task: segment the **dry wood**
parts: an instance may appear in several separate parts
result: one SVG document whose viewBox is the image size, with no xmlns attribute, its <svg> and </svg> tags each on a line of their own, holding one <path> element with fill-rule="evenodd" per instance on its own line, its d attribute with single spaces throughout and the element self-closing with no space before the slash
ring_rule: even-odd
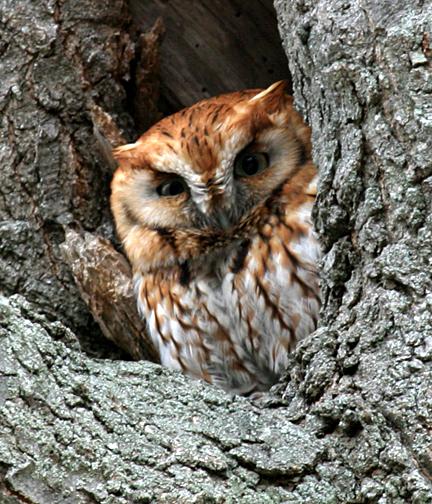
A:
<svg viewBox="0 0 432 504">
<path fill-rule="evenodd" d="M 160 97 L 160 48 L 165 32 L 165 28 L 162 18 L 158 18 L 149 30 L 139 34 L 136 44 L 136 61 L 134 62 L 133 99 L 133 108 L 132 112 L 134 116 L 136 127 L 138 132 L 143 132 L 160 119 L 162 115 L 158 108 L 158 104 Z"/>
<path fill-rule="evenodd" d="M 247 2 L 240 0 L 209 0 L 185 2 L 184 0 L 156 1 L 130 0 L 130 8 L 134 22 L 148 31 L 157 18 L 161 17 L 166 27 L 166 33 L 161 49 L 161 68 L 162 94 L 172 108 L 186 107 L 203 98 L 247 87 L 264 87 L 273 82 L 282 79 L 289 79 L 288 63 L 282 48 L 278 32 L 275 12 L 271 0 L 252 0 Z"/>
<path fill-rule="evenodd" d="M 76 231 L 71 228 L 66 228 L 65 241 L 61 246 L 66 260 L 70 267 L 76 283 L 82 296 L 105 336 L 127 352 L 135 359 L 145 359 L 157 362 L 158 358 L 151 341 L 145 331 L 144 323 L 137 311 L 131 279 L 131 272 L 129 264 L 123 255 L 116 251 L 111 242 L 103 238 L 84 231 Z"/>
</svg>

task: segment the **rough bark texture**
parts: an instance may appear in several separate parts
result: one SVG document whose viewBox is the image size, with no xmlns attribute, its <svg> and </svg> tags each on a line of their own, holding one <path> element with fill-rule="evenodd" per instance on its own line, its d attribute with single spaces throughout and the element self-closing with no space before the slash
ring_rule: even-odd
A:
<svg viewBox="0 0 432 504">
<path fill-rule="evenodd" d="M 290 418 L 297 418 L 306 429 L 321 433 L 332 445 L 328 454 L 326 479 L 335 487 L 344 482 L 336 496 L 343 502 L 432 502 L 432 317 L 431 304 L 432 270 L 431 178 L 432 126 L 432 63 L 429 42 L 432 26 L 432 4 L 421 0 L 341 1 L 276 0 L 280 29 L 292 72 L 296 104 L 312 125 L 314 157 L 320 169 L 320 193 L 316 210 L 316 224 L 324 242 L 323 281 L 324 308 L 321 329 L 297 351 L 289 375 L 291 380 L 282 395 L 290 401 Z"/>
<path fill-rule="evenodd" d="M 137 360 L 142 359 L 159 362 L 158 355 L 145 329 L 145 322 L 139 314 L 136 308 L 136 298 L 133 290 L 131 268 L 125 257 L 112 246 L 111 242 L 103 238 L 87 232 L 81 232 L 68 228 L 65 237 L 65 241 L 61 246 L 66 261 L 70 267 L 75 281 L 84 300 L 105 336 Z"/>
<path fill-rule="evenodd" d="M 132 121 L 126 111 L 126 94 L 121 81 L 128 78 L 130 62 L 134 55 L 133 44 L 125 29 L 129 22 L 126 0 L 107 2 L 88 0 L 77 2 L 67 0 L 61 1 L 0 0 L 0 163 L 2 175 L 0 190 L 0 288 L 4 294 L 22 293 L 44 312 L 63 321 L 77 331 L 87 330 L 89 323 L 89 314 L 69 271 L 62 259 L 59 245 L 64 239 L 63 226 L 78 221 L 84 228 L 112 235 L 107 199 L 110 170 L 103 153 L 104 148 L 96 119 L 105 113 L 114 116 L 117 124 L 127 133 L 131 131 Z"/>
<path fill-rule="evenodd" d="M 251 502 L 274 503 L 289 499 L 290 482 L 307 474 L 324 455 L 324 444 L 304 430 L 286 421 L 284 409 L 259 409 L 243 398 L 230 398 L 220 390 L 147 362 L 117 362 L 90 359 L 76 350 L 71 332 L 58 322 L 50 323 L 41 317 L 31 321 L 31 310 L 22 299 L 14 297 L 8 301 L 0 297 L 0 368 L 3 378 L 0 382 L 1 421 L 0 426 L 0 491 L 16 498 L 10 502 L 64 503 L 100 503 L 162 502 L 177 503 L 208 502 Z"/>
<path fill-rule="evenodd" d="M 0 0 L 1 60 L 3 79 L 0 83 L 2 184 L 1 195 L 0 287 L 4 293 L 23 292 L 33 304 L 17 296 L 0 298 L 0 498 L 9 503 L 249 502 L 254 503 L 432 503 L 431 472 L 432 362 L 432 240 L 431 207 L 432 97 L 430 37 L 432 6 L 420 1 L 276 0 L 280 29 L 293 74 L 296 103 L 312 125 L 315 159 L 321 171 L 321 189 L 315 217 L 326 251 L 323 263 L 324 312 L 321 328 L 302 343 L 293 355 L 285 381 L 257 405 L 151 364 L 93 359 L 83 354 L 70 328 L 80 327 L 85 309 L 61 260 L 48 260 L 59 257 L 64 227 L 77 219 L 89 230 L 107 229 L 109 220 L 103 221 L 108 165 L 96 154 L 92 120 L 97 116 L 102 138 L 119 138 L 116 121 L 127 134 L 130 118 L 121 114 L 126 100 L 118 79 L 118 45 L 97 44 L 104 36 L 130 47 L 118 23 L 125 22 L 123 2 L 19 2 Z M 37 314 L 33 305 L 39 303 L 50 318 Z M 52 85 L 47 86 L 45 75 L 52 75 Z"/>
</svg>

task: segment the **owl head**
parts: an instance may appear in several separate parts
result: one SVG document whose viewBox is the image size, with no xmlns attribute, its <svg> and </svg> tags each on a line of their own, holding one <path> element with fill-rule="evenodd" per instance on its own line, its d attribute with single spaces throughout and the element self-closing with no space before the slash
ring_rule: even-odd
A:
<svg viewBox="0 0 432 504">
<path fill-rule="evenodd" d="M 200 259 L 254 233 L 261 219 L 278 210 L 284 185 L 311 159 L 310 133 L 299 114 L 293 109 L 292 98 L 285 93 L 285 84 L 282 80 L 263 90 L 256 89 L 231 93 L 204 100 L 163 119 L 147 131 L 134 143 L 122 146 L 113 151 L 118 164 L 112 183 L 111 205 L 118 233 L 135 270 L 143 272 L 166 267 L 188 260 Z"/>
</svg>

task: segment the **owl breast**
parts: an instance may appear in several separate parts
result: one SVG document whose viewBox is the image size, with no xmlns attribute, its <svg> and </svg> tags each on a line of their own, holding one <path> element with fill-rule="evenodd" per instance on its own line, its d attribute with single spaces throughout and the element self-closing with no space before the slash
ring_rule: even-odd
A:
<svg viewBox="0 0 432 504">
<path fill-rule="evenodd" d="M 312 202 L 308 201 L 281 218 L 271 215 L 253 236 L 241 239 L 210 256 L 192 268 L 184 265 L 178 273 L 159 272 L 135 277 L 139 308 L 148 323 L 148 329 L 155 344 L 159 349 L 162 364 L 219 386 L 231 392 L 246 395 L 268 389 L 286 368 L 288 353 L 298 341 L 316 328 L 320 304 L 318 278 L 316 266 L 319 256 L 319 246 L 313 232 L 310 217 Z"/>
</svg>

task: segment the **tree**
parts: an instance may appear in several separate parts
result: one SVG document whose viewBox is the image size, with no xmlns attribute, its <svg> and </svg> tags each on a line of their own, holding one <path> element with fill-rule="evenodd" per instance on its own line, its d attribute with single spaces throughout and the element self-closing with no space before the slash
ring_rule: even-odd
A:
<svg viewBox="0 0 432 504">
<path fill-rule="evenodd" d="M 87 313 L 61 251 L 65 227 L 85 242 L 89 235 L 70 227 L 78 220 L 86 230 L 111 237 L 106 198 L 108 173 L 102 156 L 94 148 L 96 137 L 102 153 L 106 151 L 105 137 L 113 143 L 132 133 L 132 119 L 124 111 L 124 81 L 136 46 L 144 56 L 152 42 L 134 44 L 127 32 L 128 19 L 124 2 L 20 2 L 19 8 L 4 0 L 0 12 L 2 81 L 0 85 L 2 186 L 0 190 L 2 271 L 0 281 L 3 293 L 21 292 L 29 300 L 13 295 L 0 301 L 0 430 L 1 494 L 4 502 L 155 502 L 431 503 L 432 331 L 430 302 L 432 233 L 428 216 L 430 208 L 431 94 L 430 4 L 420 1 L 349 2 L 340 0 L 276 0 L 280 31 L 291 69 L 296 104 L 312 126 L 315 161 L 320 169 L 321 184 L 315 220 L 323 243 L 323 314 L 320 328 L 295 349 L 286 378 L 260 404 L 230 395 L 150 363 L 95 359 L 80 352 L 74 332 L 88 328 Z"/>
</svg>

